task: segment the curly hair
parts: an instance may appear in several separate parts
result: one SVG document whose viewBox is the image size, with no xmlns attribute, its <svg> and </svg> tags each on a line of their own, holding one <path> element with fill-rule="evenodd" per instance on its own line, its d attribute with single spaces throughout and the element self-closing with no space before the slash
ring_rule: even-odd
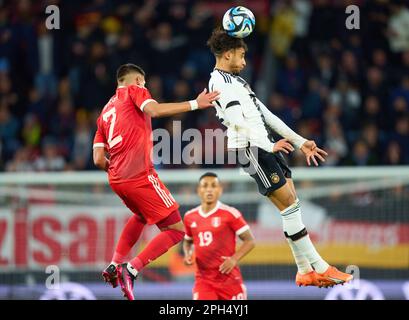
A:
<svg viewBox="0 0 409 320">
<path fill-rule="evenodd" d="M 211 51 L 215 56 L 219 56 L 225 52 L 232 49 L 243 48 L 247 51 L 249 49 L 243 39 L 229 36 L 221 27 L 218 27 L 213 30 L 211 37 L 208 39 L 207 44 L 210 48 Z"/>
</svg>

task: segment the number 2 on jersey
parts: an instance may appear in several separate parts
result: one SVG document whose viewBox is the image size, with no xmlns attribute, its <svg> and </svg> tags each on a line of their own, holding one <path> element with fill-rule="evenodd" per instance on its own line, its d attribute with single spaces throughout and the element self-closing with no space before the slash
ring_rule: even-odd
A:
<svg viewBox="0 0 409 320">
<path fill-rule="evenodd" d="M 116 117 L 116 110 L 114 107 L 107 112 L 103 114 L 103 120 L 106 122 L 108 122 L 109 118 L 112 117 L 109 128 L 109 133 L 107 142 L 108 142 L 110 148 L 114 147 L 116 145 L 122 141 L 122 136 L 120 135 L 113 137 L 114 130 Z"/>
<path fill-rule="evenodd" d="M 209 246 L 213 240 L 213 237 L 212 232 L 208 231 L 204 231 L 206 232 L 201 232 L 198 234 L 200 241 L 199 246 L 203 247 L 204 246 Z"/>
</svg>

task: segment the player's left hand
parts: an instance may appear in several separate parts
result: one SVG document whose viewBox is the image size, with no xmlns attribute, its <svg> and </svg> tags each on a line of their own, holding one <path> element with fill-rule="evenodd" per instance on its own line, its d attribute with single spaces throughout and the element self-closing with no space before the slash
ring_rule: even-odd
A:
<svg viewBox="0 0 409 320">
<path fill-rule="evenodd" d="M 231 257 L 222 256 L 222 259 L 226 260 L 220 265 L 219 270 L 222 274 L 229 274 L 234 268 L 237 264 L 237 260 L 235 258 Z"/>
<path fill-rule="evenodd" d="M 318 161 L 317 163 L 316 157 L 323 162 L 325 162 L 325 160 L 324 156 L 328 156 L 328 153 L 321 149 L 317 147 L 316 143 L 312 140 L 308 140 L 302 145 L 301 150 L 304 154 L 306 157 L 307 163 L 309 167 L 311 164 L 311 159 L 315 165 L 316 166 L 318 166 Z"/>
<path fill-rule="evenodd" d="M 211 92 L 207 93 L 207 89 L 205 88 L 198 96 L 196 99 L 196 100 L 198 104 L 198 108 L 202 109 L 204 108 L 211 107 L 213 106 L 212 102 L 219 99 L 220 92 L 216 91 Z"/>
</svg>

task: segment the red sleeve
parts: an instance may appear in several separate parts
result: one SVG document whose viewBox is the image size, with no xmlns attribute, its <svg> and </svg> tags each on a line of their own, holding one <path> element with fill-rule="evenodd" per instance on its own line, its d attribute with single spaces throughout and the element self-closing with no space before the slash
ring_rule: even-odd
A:
<svg viewBox="0 0 409 320">
<path fill-rule="evenodd" d="M 234 208 L 232 208 L 229 210 L 231 214 L 231 217 L 229 221 L 230 226 L 233 230 L 238 236 L 244 232 L 250 229 L 247 223 L 243 217 L 240 211 Z"/>
<path fill-rule="evenodd" d="M 97 121 L 97 129 L 94 138 L 93 144 L 93 148 L 100 147 L 106 147 L 107 142 L 106 141 L 105 137 L 100 124 L 100 118 L 98 118 Z"/>
<path fill-rule="evenodd" d="M 184 220 L 185 230 L 185 239 L 188 240 L 193 240 L 192 231 L 191 233 L 190 223 L 188 218 L 185 214 Z"/>
<path fill-rule="evenodd" d="M 128 87 L 130 96 L 135 105 L 142 111 L 147 103 L 153 101 L 157 102 L 152 98 L 150 93 L 149 90 L 144 87 L 136 86 L 137 85 L 133 85 Z"/>
</svg>

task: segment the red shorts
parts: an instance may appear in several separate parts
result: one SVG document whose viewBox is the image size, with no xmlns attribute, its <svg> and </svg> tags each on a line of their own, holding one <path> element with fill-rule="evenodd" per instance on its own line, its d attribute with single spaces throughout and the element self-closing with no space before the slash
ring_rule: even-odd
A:
<svg viewBox="0 0 409 320">
<path fill-rule="evenodd" d="M 193 290 L 193 300 L 247 300 L 247 291 L 245 286 L 242 281 L 227 283 L 229 284 L 213 282 L 205 280 L 196 280 Z"/>
<path fill-rule="evenodd" d="M 124 203 L 133 213 L 139 215 L 148 224 L 156 224 L 167 217 L 179 208 L 179 204 L 175 200 L 169 191 L 159 178 L 155 171 L 153 173 L 144 177 L 137 181 L 133 181 L 120 183 L 112 183 L 110 185 L 114 192 L 122 199 Z"/>
</svg>

